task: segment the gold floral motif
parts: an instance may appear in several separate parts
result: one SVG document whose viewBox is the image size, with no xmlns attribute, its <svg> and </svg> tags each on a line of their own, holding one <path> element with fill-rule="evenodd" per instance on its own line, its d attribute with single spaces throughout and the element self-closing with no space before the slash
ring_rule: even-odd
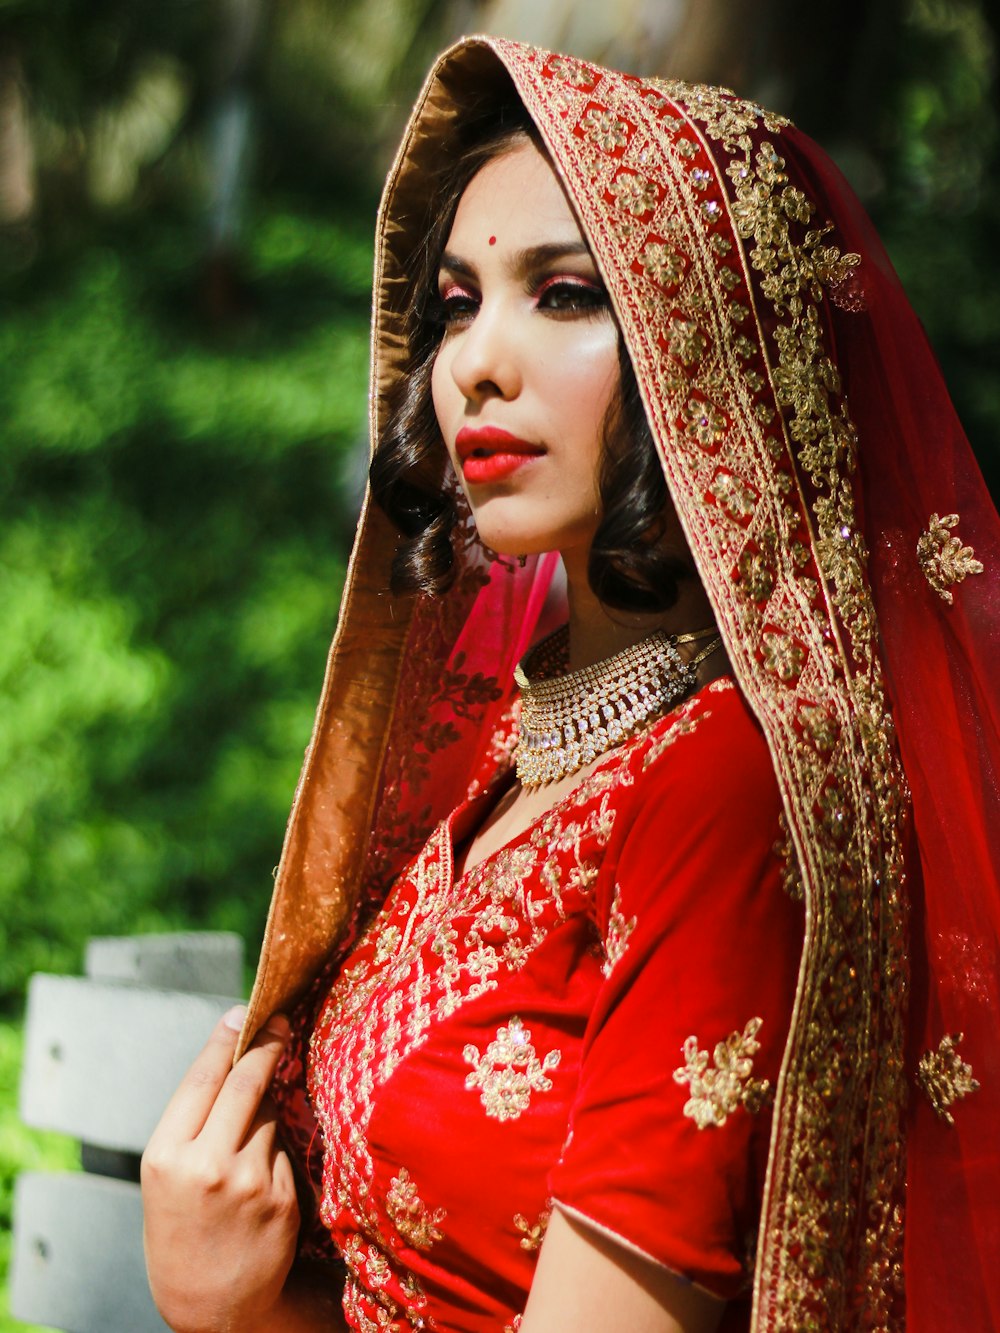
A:
<svg viewBox="0 0 1000 1333">
<path fill-rule="evenodd" d="M 377 964 L 385 963 L 392 955 L 398 946 L 402 934 L 398 926 L 388 926 L 380 937 L 377 946 L 375 960 Z"/>
<path fill-rule="evenodd" d="M 465 1077 L 466 1090 L 479 1089 L 481 1101 L 487 1115 L 501 1121 L 517 1119 L 528 1109 L 532 1093 L 551 1090 L 552 1080 L 546 1076 L 559 1065 L 562 1052 L 552 1049 L 540 1062 L 531 1041 L 531 1033 L 515 1015 L 506 1026 L 501 1027 L 483 1055 L 474 1044 L 465 1045 L 462 1058 L 473 1067 L 473 1072 Z"/>
<path fill-rule="evenodd" d="M 596 86 L 599 78 L 598 74 L 582 62 L 566 56 L 558 55 L 553 57 L 549 63 L 551 71 L 565 81 L 576 86 L 589 90 Z"/>
<path fill-rule="evenodd" d="M 511 1323 L 505 1325 L 503 1333 L 519 1333 L 522 1321 L 522 1315 L 517 1313 Z"/>
<path fill-rule="evenodd" d="M 707 345 L 707 339 L 695 321 L 675 318 L 670 323 L 667 334 L 668 348 L 671 354 L 679 359 L 685 366 L 689 366 L 700 360 Z"/>
<path fill-rule="evenodd" d="M 755 491 L 732 473 L 721 471 L 715 475 L 709 490 L 726 508 L 736 518 L 742 521 L 749 519 L 753 515 L 758 497 Z"/>
<path fill-rule="evenodd" d="M 798 859 L 787 820 L 783 811 L 779 816 L 780 835 L 772 847 L 782 866 L 782 888 L 795 901 L 804 901 L 805 895 Z"/>
<path fill-rule="evenodd" d="M 805 658 L 805 653 L 802 647 L 787 634 L 767 630 L 763 637 L 764 662 L 767 668 L 786 682 L 794 680 L 800 675 Z"/>
<path fill-rule="evenodd" d="M 605 977 L 609 976 L 627 950 L 629 939 L 637 923 L 635 915 L 626 919 L 621 909 L 621 887 L 616 882 L 614 890 L 609 918 L 608 931 L 604 943 L 604 961 L 602 965 L 602 972 Z"/>
<path fill-rule="evenodd" d="M 978 1090 L 980 1085 L 973 1075 L 972 1066 L 962 1059 L 956 1047 L 964 1040 L 964 1033 L 949 1034 L 942 1038 L 937 1049 L 926 1052 L 918 1062 L 917 1081 L 927 1096 L 936 1113 L 949 1125 L 954 1125 L 954 1117 L 948 1108 L 956 1102 Z"/>
<path fill-rule="evenodd" d="M 704 448 L 711 449 L 724 439 L 727 424 L 726 417 L 712 404 L 696 398 L 690 398 L 684 406 L 685 434 Z"/>
<path fill-rule="evenodd" d="M 687 267 L 687 262 L 684 256 L 664 242 L 649 241 L 645 246 L 639 260 L 644 269 L 655 282 L 664 287 L 675 286 L 681 282 Z"/>
<path fill-rule="evenodd" d="M 691 1094 L 683 1109 L 683 1114 L 694 1120 L 700 1131 L 712 1125 L 721 1126 L 741 1105 L 753 1114 L 759 1111 L 772 1094 L 770 1082 L 752 1078 L 752 1059 L 761 1046 L 755 1037 L 762 1024 L 762 1019 L 755 1017 L 748 1021 L 742 1033 L 735 1031 L 724 1041 L 716 1045 L 713 1056 L 713 1068 L 709 1069 L 709 1051 L 699 1049 L 696 1036 L 689 1036 L 682 1047 L 686 1063 L 673 1072 L 676 1083 L 689 1085 Z"/>
<path fill-rule="evenodd" d="M 919 537 L 917 545 L 917 558 L 928 583 L 946 603 L 953 604 L 954 596 L 950 589 L 970 575 L 982 573 L 984 568 L 971 547 L 964 545 L 959 537 L 951 531 L 960 522 L 958 514 L 950 514 L 943 517 L 934 512 L 930 517 L 928 529 Z"/>
<path fill-rule="evenodd" d="M 616 199 L 619 207 L 635 217 L 640 217 L 651 211 L 659 201 L 659 194 L 654 184 L 633 172 L 622 172 L 609 184 L 609 190 Z"/>
<path fill-rule="evenodd" d="M 546 1207 L 540 1214 L 536 1223 L 532 1225 L 523 1214 L 516 1214 L 513 1219 L 515 1227 L 521 1234 L 519 1245 L 522 1250 L 529 1252 L 539 1251 L 551 1217 L 551 1207 Z"/>
<path fill-rule="evenodd" d="M 747 545 L 740 554 L 738 564 L 740 582 L 748 598 L 757 602 L 764 602 L 770 597 L 775 585 L 775 568 L 773 558 L 760 550 Z"/>
<path fill-rule="evenodd" d="M 402 1168 L 392 1180 L 386 1197 L 387 1211 L 395 1228 L 406 1241 L 418 1250 L 427 1250 L 443 1236 L 438 1226 L 445 1220 L 447 1213 L 443 1208 L 429 1209 L 418 1196 L 417 1189 L 406 1168 Z"/>
<path fill-rule="evenodd" d="M 629 125 L 612 112 L 591 106 L 585 115 L 581 125 L 586 134 L 604 151 L 610 152 L 625 145 L 629 136 Z"/>
</svg>

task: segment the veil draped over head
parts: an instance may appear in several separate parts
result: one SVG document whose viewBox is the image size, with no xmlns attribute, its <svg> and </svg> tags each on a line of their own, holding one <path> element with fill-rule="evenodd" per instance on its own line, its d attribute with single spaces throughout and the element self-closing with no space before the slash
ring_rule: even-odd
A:
<svg viewBox="0 0 1000 1333">
<path fill-rule="evenodd" d="M 832 163 L 788 122 L 723 90 L 620 74 L 504 40 L 475 37 L 446 52 L 430 75 L 389 178 L 379 223 L 373 334 L 372 429 L 375 442 L 385 426 L 386 396 L 405 365 L 414 301 L 410 273 L 436 207 L 434 181 L 484 120 L 520 99 L 537 127 L 608 287 L 677 512 L 722 631 L 736 678 L 769 742 L 805 903 L 806 935 L 793 1020 L 778 1090 L 756 1269 L 754 1329 L 983 1329 L 1000 1326 L 1000 961 L 1000 526 L 918 323 L 862 210 Z M 315 728 L 292 812 L 245 1037 L 299 993 L 443 815 L 456 805 L 510 695 L 511 671 L 528 644 L 560 617 L 551 558 L 491 562 L 466 524 L 457 535 L 459 577 L 445 596 L 390 598 L 387 588 L 396 535 L 379 509 L 365 504 Z"/>
</svg>

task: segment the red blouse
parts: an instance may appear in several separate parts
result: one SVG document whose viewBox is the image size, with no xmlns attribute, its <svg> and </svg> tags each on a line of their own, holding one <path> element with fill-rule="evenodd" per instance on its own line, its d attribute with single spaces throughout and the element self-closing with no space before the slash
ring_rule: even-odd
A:
<svg viewBox="0 0 1000 1333">
<path fill-rule="evenodd" d="M 505 777 L 486 785 L 436 828 L 320 998 L 309 1048 L 292 1043 L 276 1089 L 287 1140 L 314 1190 L 319 1220 L 346 1265 L 344 1312 L 351 1329 L 499 1333 L 518 1328 L 550 1210 L 555 1206 L 731 1302 L 724 1327 L 744 1327 L 769 1140 L 770 1104 L 787 1033 L 802 941 L 803 915 L 781 830 L 780 801 L 765 742 L 732 681 L 720 679 L 614 752 L 565 799 L 499 851 L 456 880 L 452 853 L 477 827 Z M 303 1066 L 323 1145 L 320 1153 L 302 1091 Z"/>
</svg>

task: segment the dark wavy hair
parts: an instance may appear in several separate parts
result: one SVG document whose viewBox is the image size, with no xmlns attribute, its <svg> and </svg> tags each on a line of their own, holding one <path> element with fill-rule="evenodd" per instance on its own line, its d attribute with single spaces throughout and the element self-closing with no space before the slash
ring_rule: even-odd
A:
<svg viewBox="0 0 1000 1333">
<path fill-rule="evenodd" d="M 430 378 L 441 337 L 441 325 L 435 315 L 438 267 L 460 198 L 469 182 L 485 164 L 529 140 L 548 155 L 525 109 L 518 101 L 469 126 L 467 121 L 464 140 L 428 190 L 428 220 L 421 242 L 407 264 L 413 296 L 406 314 L 408 355 L 389 401 L 389 415 L 369 469 L 373 497 L 402 535 L 392 564 L 391 592 L 441 595 L 451 586 L 457 573 L 453 534 L 461 518 L 457 486 L 451 482 L 450 465 L 434 412 Z M 671 510 L 667 487 L 627 349 L 619 337 L 620 387 L 605 416 L 599 486 L 602 516 L 591 545 L 587 572 L 592 590 L 607 607 L 629 612 L 659 612 L 675 603 L 680 579 L 695 576 L 690 556 L 666 540 Z"/>
</svg>

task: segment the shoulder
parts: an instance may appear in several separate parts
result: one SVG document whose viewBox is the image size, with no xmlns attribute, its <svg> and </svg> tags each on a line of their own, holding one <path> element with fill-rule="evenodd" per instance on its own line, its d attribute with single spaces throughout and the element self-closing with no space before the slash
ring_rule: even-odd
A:
<svg viewBox="0 0 1000 1333">
<path fill-rule="evenodd" d="M 778 809 L 778 787 L 766 740 L 744 697 L 731 677 L 723 677 L 704 687 L 682 706 L 659 720 L 629 758 L 636 815 L 659 796 L 670 801 L 670 809 L 683 809 L 695 815 L 701 810 L 713 819 L 721 810 L 731 814 L 735 805 L 762 813 Z"/>
<path fill-rule="evenodd" d="M 752 900 L 754 913 L 779 892 L 781 881 L 781 797 L 765 739 L 747 704 L 731 680 L 725 678 L 710 685 L 656 725 L 629 756 L 630 781 L 622 784 L 622 797 L 596 903 L 598 927 L 627 908 L 664 930 L 681 915 L 744 918 Z"/>
</svg>

